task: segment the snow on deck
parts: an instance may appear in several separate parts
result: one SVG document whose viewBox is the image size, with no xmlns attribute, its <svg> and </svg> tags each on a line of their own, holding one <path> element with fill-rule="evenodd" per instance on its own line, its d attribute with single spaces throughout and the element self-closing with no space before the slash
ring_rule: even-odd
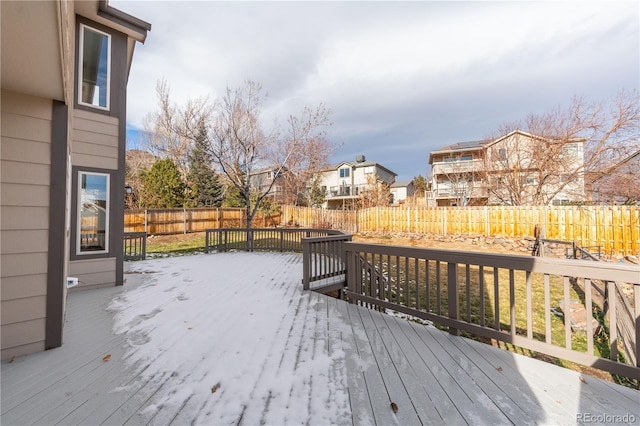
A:
<svg viewBox="0 0 640 426">
<path fill-rule="evenodd" d="M 572 423 L 599 415 L 604 419 L 640 423 L 640 392 L 606 382 L 499 349 L 318 294 L 301 290 L 302 262 L 299 254 L 261 253 L 218 253 L 126 263 L 127 281 L 124 287 L 75 292 L 69 295 L 63 347 L 2 363 L 2 424 L 242 424 L 249 425 L 314 424 L 487 424 Z"/>
</svg>

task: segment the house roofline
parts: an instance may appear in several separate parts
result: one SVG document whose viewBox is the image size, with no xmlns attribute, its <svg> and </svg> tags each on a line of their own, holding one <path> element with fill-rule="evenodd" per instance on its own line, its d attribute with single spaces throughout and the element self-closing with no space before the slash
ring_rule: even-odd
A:
<svg viewBox="0 0 640 426">
<path fill-rule="evenodd" d="M 358 163 L 358 162 L 343 161 L 341 162 L 322 170 L 322 172 L 335 171 L 344 165 L 348 165 L 353 168 L 359 168 L 363 167 L 372 166 L 379 168 L 385 171 L 394 176 L 397 176 L 397 174 L 384 166 L 378 163 L 374 162 L 362 162 Z"/>
<path fill-rule="evenodd" d="M 140 36 L 136 40 L 143 43 L 146 40 L 147 34 L 151 29 L 151 24 L 147 22 L 109 5 L 107 0 L 98 0 L 98 16 L 105 18 L 112 22 L 120 25 L 138 34 Z"/>
<path fill-rule="evenodd" d="M 541 141 L 552 142 L 560 140 L 558 139 L 548 138 L 536 135 L 517 129 L 508 133 L 498 138 L 487 142 L 483 145 L 483 149 L 487 148 L 491 146 L 516 134 L 519 134 L 529 138 L 534 139 Z M 588 138 L 571 138 L 567 140 L 572 143 L 586 142 Z"/>
</svg>

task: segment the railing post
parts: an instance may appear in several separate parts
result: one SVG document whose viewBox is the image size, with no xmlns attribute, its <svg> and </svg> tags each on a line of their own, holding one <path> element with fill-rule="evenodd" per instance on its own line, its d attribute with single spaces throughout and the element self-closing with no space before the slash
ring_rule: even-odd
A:
<svg viewBox="0 0 640 426">
<path fill-rule="evenodd" d="M 309 290 L 310 286 L 310 262 L 311 256 L 310 243 L 304 239 L 302 239 L 303 253 L 303 290 Z"/>
<path fill-rule="evenodd" d="M 183 234 L 186 234 L 187 232 L 187 227 L 186 212 L 186 208 L 183 208 Z"/>
<path fill-rule="evenodd" d="M 458 284 L 457 263 L 449 262 L 448 265 L 447 276 L 448 298 L 448 315 L 451 320 L 459 320 L 459 291 Z M 459 335 L 459 331 L 457 328 L 449 327 L 449 333 L 453 335 Z"/>
<path fill-rule="evenodd" d="M 345 253 L 347 264 L 346 273 L 345 275 L 347 283 L 346 282 L 348 291 L 347 296 L 348 302 L 353 304 L 355 301 L 351 296 L 352 293 L 355 294 L 356 282 L 356 270 L 355 257 L 354 252 L 350 251 L 347 244 L 345 244 Z"/>
</svg>

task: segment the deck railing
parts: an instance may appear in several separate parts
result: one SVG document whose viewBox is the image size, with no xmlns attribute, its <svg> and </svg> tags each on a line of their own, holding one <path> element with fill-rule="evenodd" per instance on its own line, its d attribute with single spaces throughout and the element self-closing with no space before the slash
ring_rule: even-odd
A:
<svg viewBox="0 0 640 426">
<path fill-rule="evenodd" d="M 344 243 L 347 262 L 348 297 L 350 301 L 376 307 L 390 309 L 446 326 L 453 335 L 463 331 L 473 335 L 498 340 L 562 359 L 594 367 L 631 378 L 640 380 L 640 366 L 637 362 L 640 342 L 640 271 L 638 267 L 611 263 L 428 249 L 357 243 Z M 607 299 L 608 307 L 602 319 L 593 298 L 592 291 L 597 280 L 605 281 L 609 288 Z M 633 308 L 634 315 L 626 322 L 629 329 L 622 337 L 617 332 L 617 327 L 607 325 L 616 323 L 617 306 L 625 303 Z M 573 302 L 584 305 L 584 321 L 576 322 L 569 312 Z M 605 343 L 593 339 L 599 326 L 609 327 L 609 339 Z M 636 357 L 632 362 L 619 356 L 618 344 L 631 348 Z M 633 290 L 625 296 L 618 292 L 614 281 L 631 286 Z M 553 313 L 562 300 L 567 318 L 561 318 Z"/>
<path fill-rule="evenodd" d="M 334 235 L 345 235 L 340 231 L 324 229 L 280 228 L 259 228 L 246 230 L 246 228 L 227 228 L 223 229 L 207 229 L 205 236 L 205 249 L 207 253 L 214 251 L 227 251 L 231 250 L 252 251 L 259 251 L 302 252 L 303 248 L 302 242 L 303 238 L 318 237 L 324 237 Z"/>
<path fill-rule="evenodd" d="M 351 241 L 352 236 L 347 234 L 331 235 L 333 236 L 304 238 L 302 239 L 303 251 L 303 289 L 308 290 L 310 289 L 324 293 L 343 289 L 346 285 L 346 260 L 344 246 L 345 243 Z"/>
<path fill-rule="evenodd" d="M 124 233 L 124 260 L 144 260 L 146 257 L 146 242 L 147 234 L 144 232 L 132 232 L 128 233 Z"/>
</svg>

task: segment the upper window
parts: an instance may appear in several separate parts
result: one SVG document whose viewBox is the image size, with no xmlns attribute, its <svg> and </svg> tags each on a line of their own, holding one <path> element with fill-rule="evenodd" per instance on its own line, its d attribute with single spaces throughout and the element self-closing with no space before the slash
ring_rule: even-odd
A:
<svg viewBox="0 0 640 426">
<path fill-rule="evenodd" d="M 346 178 L 350 176 L 350 169 L 348 168 L 341 168 L 340 170 L 339 168 L 340 178 Z"/>
<path fill-rule="evenodd" d="M 79 171 L 78 182 L 78 220 L 77 245 L 77 254 L 87 254 L 106 253 L 108 249 L 109 221 L 109 174 Z"/>
<path fill-rule="evenodd" d="M 110 48 L 111 36 L 107 34 L 81 24 L 80 31 L 80 42 L 79 93 L 79 104 L 86 105 L 107 110 L 109 109 L 110 65 Z"/>
<path fill-rule="evenodd" d="M 367 174 L 371 174 L 375 172 L 375 170 L 374 166 L 366 166 L 364 169 L 364 173 Z"/>
</svg>

